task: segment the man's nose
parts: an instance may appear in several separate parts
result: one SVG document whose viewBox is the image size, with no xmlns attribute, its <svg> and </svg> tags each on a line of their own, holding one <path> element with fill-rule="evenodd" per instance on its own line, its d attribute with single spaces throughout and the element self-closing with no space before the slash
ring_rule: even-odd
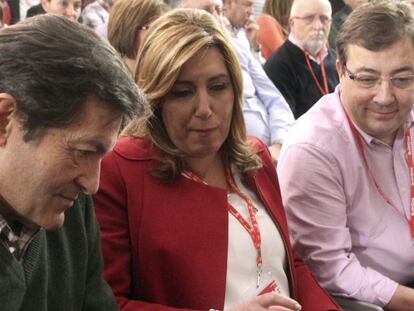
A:
<svg viewBox="0 0 414 311">
<path fill-rule="evenodd" d="M 81 165 L 81 170 L 76 180 L 76 182 L 80 187 L 83 192 L 89 195 L 91 195 L 97 192 L 99 185 L 100 173 L 101 163 L 101 159 L 97 160 L 95 159 L 86 162 Z"/>
<path fill-rule="evenodd" d="M 321 20 L 321 17 L 318 15 L 316 15 L 313 20 L 312 23 L 313 27 L 318 29 L 323 28 L 324 25 L 323 24 Z"/>
<path fill-rule="evenodd" d="M 375 92 L 376 92 L 374 98 L 375 102 L 381 105 L 385 105 L 389 104 L 393 102 L 395 98 L 394 95 L 394 88 L 392 85 L 390 80 L 386 79 L 381 79 L 376 87 Z"/>
</svg>

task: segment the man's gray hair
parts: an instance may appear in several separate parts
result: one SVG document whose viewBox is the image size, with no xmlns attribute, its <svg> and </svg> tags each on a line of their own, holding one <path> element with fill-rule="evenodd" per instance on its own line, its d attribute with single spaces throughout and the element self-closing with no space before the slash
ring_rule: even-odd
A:
<svg viewBox="0 0 414 311">
<path fill-rule="evenodd" d="M 47 128 L 57 128 L 69 125 L 83 112 L 87 99 L 93 98 L 106 105 L 123 116 L 125 121 L 137 115 L 145 115 L 149 109 L 143 96 L 137 87 L 130 73 L 120 56 L 110 44 L 98 36 L 94 31 L 79 23 L 57 15 L 43 14 L 20 22 L 12 26 L 1 29 L 0 34 L 0 93 L 7 93 L 14 97 L 17 103 L 17 109 L 25 131 L 24 140 L 28 141 L 35 138 L 43 130 Z"/>
<path fill-rule="evenodd" d="M 290 13 L 290 17 L 296 16 L 300 14 L 299 13 L 298 11 L 300 7 L 300 4 L 302 4 L 304 0 L 294 0 L 291 7 Z M 325 2 L 326 4 L 330 6 L 331 10 L 331 14 L 332 12 L 332 6 L 330 2 L 331 1 L 325 0 L 320 0 L 321 2 Z M 306 0 L 306 1 L 310 1 L 308 0 Z"/>
</svg>

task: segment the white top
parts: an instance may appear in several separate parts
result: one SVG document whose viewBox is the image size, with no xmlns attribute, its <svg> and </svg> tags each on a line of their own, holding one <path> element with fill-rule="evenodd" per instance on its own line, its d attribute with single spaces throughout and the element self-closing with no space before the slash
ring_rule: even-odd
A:
<svg viewBox="0 0 414 311">
<path fill-rule="evenodd" d="M 229 225 L 227 275 L 224 310 L 230 308 L 247 301 L 255 296 L 267 285 L 273 280 L 276 282 L 281 294 L 290 296 L 289 289 L 289 284 L 286 272 L 287 266 L 287 257 L 284 244 L 281 236 L 275 224 L 272 220 L 261 202 L 254 193 L 244 186 L 241 182 L 241 175 L 233 170 L 233 176 L 235 181 L 240 190 L 251 199 L 253 204 L 258 210 L 256 216 L 261 233 L 262 247 L 263 270 L 259 289 L 256 289 L 257 272 L 256 259 L 257 253 L 249 234 L 236 218 L 229 212 Z M 228 195 L 228 202 L 250 223 L 250 220 L 246 202 L 235 193 Z"/>
</svg>

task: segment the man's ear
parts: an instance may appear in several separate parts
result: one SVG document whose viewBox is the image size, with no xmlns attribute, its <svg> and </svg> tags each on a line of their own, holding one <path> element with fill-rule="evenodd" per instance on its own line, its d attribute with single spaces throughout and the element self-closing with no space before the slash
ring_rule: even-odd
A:
<svg viewBox="0 0 414 311">
<path fill-rule="evenodd" d="M 48 0 L 41 0 L 40 3 L 44 11 L 47 12 L 49 11 L 49 7 L 47 1 Z"/>
<path fill-rule="evenodd" d="M 13 114 L 15 114 L 17 107 L 16 99 L 9 94 L 5 93 L 0 93 L 0 147 L 5 145 L 10 132 L 10 126 Z"/>
<path fill-rule="evenodd" d="M 343 67 L 340 61 L 338 60 L 336 60 L 336 69 L 339 77 L 342 77 L 343 73 L 344 75 L 343 71 Z"/>
</svg>

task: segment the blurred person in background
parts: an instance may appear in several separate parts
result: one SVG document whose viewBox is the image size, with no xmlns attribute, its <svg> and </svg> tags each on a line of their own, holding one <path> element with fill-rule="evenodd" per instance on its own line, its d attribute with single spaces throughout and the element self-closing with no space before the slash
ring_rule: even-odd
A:
<svg viewBox="0 0 414 311">
<path fill-rule="evenodd" d="M 285 41 L 289 33 L 289 21 L 290 11 L 293 0 L 266 0 L 263 7 L 263 13 L 258 17 L 257 22 L 259 26 L 259 30 L 257 36 L 257 42 L 259 43 L 262 56 L 267 60 L 271 54 L 279 48 Z"/>
<path fill-rule="evenodd" d="M 110 12 L 112 7 L 117 0 L 96 0 L 84 6 L 81 16 L 82 18 L 82 23 L 95 30 L 96 32 L 99 28 L 100 34 L 105 34 L 108 22 Z"/>
<path fill-rule="evenodd" d="M 160 0 L 118 0 L 113 7 L 109 16 L 108 29 L 108 39 L 112 46 L 122 55 L 132 74 L 134 72 L 137 54 L 139 48 L 143 43 L 150 26 L 157 18 L 167 11 L 167 6 Z"/>
<path fill-rule="evenodd" d="M 10 24 L 12 20 L 11 9 L 8 3 L 8 1 L 4 0 L 0 0 L 0 4 L 2 5 L 2 13 L 0 17 L 1 19 L 2 17 L 2 23 L 3 27 L 8 25 Z"/>
<path fill-rule="evenodd" d="M 335 45 L 336 37 L 342 25 L 348 16 L 356 7 L 360 5 L 368 2 L 370 0 L 344 0 L 344 6 L 338 11 L 334 14 L 333 15 L 332 19 L 332 23 L 329 35 L 329 45 L 333 48 L 335 48 Z"/>
<path fill-rule="evenodd" d="M 260 46 L 257 39 L 257 35 L 259 30 L 259 26 L 255 20 L 253 15 L 254 13 L 254 0 L 223 0 L 223 12 L 226 18 L 226 27 L 234 36 L 238 38 L 238 42 L 242 43 L 246 49 L 250 49 L 250 51 L 254 57 L 259 63 L 263 64 L 265 60 L 261 57 Z"/>
<path fill-rule="evenodd" d="M 291 9 L 289 20 L 291 31 L 289 37 L 282 46 L 269 57 L 264 66 L 265 72 L 274 84 L 281 92 L 292 110 L 296 119 L 302 115 L 312 107 L 322 96 L 332 92 L 335 88 L 339 81 L 336 69 L 336 54 L 334 50 L 328 47 L 328 36 L 331 23 L 331 6 L 328 0 L 294 0 Z"/>
<path fill-rule="evenodd" d="M 43 9 L 46 13 L 51 13 L 61 15 L 73 20 L 77 21 L 81 15 L 82 1 L 80 0 L 41 0 L 41 4 Z"/>
</svg>

